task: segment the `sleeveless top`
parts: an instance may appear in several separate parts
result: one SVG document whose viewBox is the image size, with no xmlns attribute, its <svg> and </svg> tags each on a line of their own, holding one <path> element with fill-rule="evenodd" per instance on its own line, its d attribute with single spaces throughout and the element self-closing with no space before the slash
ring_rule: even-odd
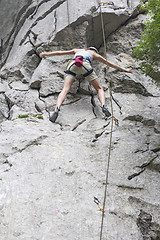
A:
<svg viewBox="0 0 160 240">
<path fill-rule="evenodd" d="M 88 59 L 88 62 L 92 63 L 93 59 L 93 55 L 91 54 L 92 53 L 87 50 L 82 50 L 80 51 L 79 51 L 75 54 L 73 59 L 75 59 L 77 55 L 78 56 L 83 56 L 83 58 L 87 61 Z"/>
</svg>

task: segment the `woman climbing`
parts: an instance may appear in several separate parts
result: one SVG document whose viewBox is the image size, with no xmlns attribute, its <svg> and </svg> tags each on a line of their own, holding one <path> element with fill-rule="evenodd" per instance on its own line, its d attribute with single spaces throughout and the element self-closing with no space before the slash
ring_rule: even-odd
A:
<svg viewBox="0 0 160 240">
<path fill-rule="evenodd" d="M 58 116 L 59 111 L 61 106 L 65 99 L 67 94 L 69 91 L 76 77 L 76 75 L 80 75 L 82 74 L 89 83 L 94 87 L 98 94 L 98 98 L 101 104 L 102 110 L 102 111 L 105 115 L 107 117 L 111 116 L 111 114 L 105 106 L 105 93 L 96 74 L 93 69 L 91 65 L 91 64 L 93 60 L 97 60 L 113 68 L 127 72 L 132 73 L 132 69 L 125 69 L 114 64 L 110 62 L 100 55 L 95 47 L 90 47 L 87 49 L 74 49 L 65 51 L 61 51 L 45 52 L 40 53 L 40 57 L 42 58 L 46 56 L 64 55 L 73 54 L 75 54 L 73 58 L 70 62 L 67 67 L 67 69 L 65 72 L 65 78 L 64 85 L 62 90 L 58 96 L 55 112 L 49 116 L 50 121 L 55 122 Z"/>
</svg>

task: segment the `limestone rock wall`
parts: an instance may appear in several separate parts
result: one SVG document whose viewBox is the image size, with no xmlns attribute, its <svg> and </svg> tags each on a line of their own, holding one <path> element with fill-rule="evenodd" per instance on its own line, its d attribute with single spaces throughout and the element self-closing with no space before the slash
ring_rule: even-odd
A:
<svg viewBox="0 0 160 240">
<path fill-rule="evenodd" d="M 74 83 L 61 109 L 57 122 L 54 124 L 48 121 L 49 112 L 54 109 L 57 97 L 63 86 L 65 66 L 71 56 L 59 57 L 61 56 L 40 59 L 38 54 L 42 51 L 48 51 L 68 49 L 75 47 L 86 47 L 92 45 L 98 47 L 100 54 L 104 55 L 100 11 L 97 0 L 88 1 L 82 0 L 69 0 L 69 9 L 67 9 L 67 0 L 38 0 L 8 1 L 0 0 L 0 8 L 2 13 L 0 19 L 2 23 L 0 27 L 0 55 L 1 63 L 0 86 L 0 218 L 0 240 L 46 240 L 50 239 L 67 240 L 96 240 L 100 238 L 101 219 L 102 213 L 94 202 L 94 195 L 103 203 L 107 163 L 111 129 L 111 119 L 107 121 L 103 117 L 96 93 L 93 89 L 89 91 L 87 82 L 81 78 Z M 111 156 L 103 231 L 103 239 L 116 240 L 160 240 L 160 180 L 159 176 L 160 170 L 160 89 L 152 79 L 142 74 L 138 64 L 130 53 L 140 39 L 146 17 L 138 11 L 139 0 L 114 0 L 114 6 L 106 6 L 102 8 L 107 46 L 107 58 L 112 62 L 126 68 L 133 68 L 133 74 L 118 71 L 110 68 L 107 72 L 104 65 L 97 62 L 93 65 L 105 90 L 107 106 L 110 110 L 110 104 L 108 86 L 108 79 L 112 84 L 113 106 L 115 116 L 119 121 L 119 127 L 114 124 Z"/>
</svg>

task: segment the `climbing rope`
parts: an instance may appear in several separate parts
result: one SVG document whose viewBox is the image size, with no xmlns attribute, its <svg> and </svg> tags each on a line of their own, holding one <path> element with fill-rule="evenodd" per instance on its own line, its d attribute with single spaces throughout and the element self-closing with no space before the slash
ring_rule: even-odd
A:
<svg viewBox="0 0 160 240">
<path fill-rule="evenodd" d="M 109 147 L 107 163 L 106 170 L 106 174 L 105 185 L 104 194 L 103 207 L 101 208 L 105 209 L 106 203 L 107 194 L 108 186 L 109 171 L 111 155 L 112 138 L 113 126 L 114 117 L 113 116 L 111 119 L 111 129 L 110 138 Z M 100 13 L 101 19 L 102 31 L 103 39 L 105 54 L 105 58 L 107 59 L 106 41 L 105 36 L 105 32 L 103 16 L 102 11 L 102 4 L 100 4 L 101 0 L 100 2 L 97 0 L 98 3 L 100 7 Z M 113 115 L 113 106 L 112 97 L 111 86 L 111 82 L 109 78 L 109 91 L 110 99 L 111 109 L 112 117 Z M 103 233 L 104 217 L 105 213 L 103 210 L 102 213 L 101 227 L 100 234 L 100 240 L 102 240 Z M 106 68 L 106 73 L 107 71 L 107 66 Z"/>
<path fill-rule="evenodd" d="M 111 82 L 109 78 L 109 92 L 111 108 L 112 117 L 111 120 L 111 129 L 109 145 L 108 156 L 106 170 L 106 174 L 105 185 L 104 194 L 103 207 L 101 207 L 101 205 L 98 199 L 96 198 L 94 198 L 95 203 L 97 203 L 99 207 L 102 212 L 101 228 L 100 233 L 100 240 L 102 240 L 103 230 L 104 221 L 105 209 L 107 195 L 108 185 L 109 171 L 111 155 L 112 138 L 113 126 L 113 121 L 117 121 L 113 115 L 113 106 L 112 97 L 111 86 Z M 101 5 L 102 2 L 98 0 L 97 1 L 100 8 L 101 21 L 102 29 L 103 40 L 105 53 L 105 58 L 107 59 L 106 41 L 105 36 L 105 31 L 103 18 L 102 9 L 102 5 L 104 5 L 104 2 Z M 74 46 L 74 41 L 70 24 L 70 20 L 69 5 L 69 0 L 67 0 L 67 6 L 68 18 L 69 32 L 72 43 L 72 46 Z M 112 2 L 107 2 L 106 4 L 110 5 L 114 5 L 114 3 Z M 107 71 L 107 66 L 106 68 L 106 73 Z"/>
</svg>

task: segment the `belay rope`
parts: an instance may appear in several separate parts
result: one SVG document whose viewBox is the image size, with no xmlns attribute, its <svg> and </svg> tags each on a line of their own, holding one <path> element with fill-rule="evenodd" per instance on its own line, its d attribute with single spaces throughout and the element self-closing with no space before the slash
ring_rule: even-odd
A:
<svg viewBox="0 0 160 240">
<path fill-rule="evenodd" d="M 109 78 L 109 92 L 111 108 L 111 112 L 112 116 L 111 121 L 111 128 L 110 139 L 109 143 L 108 156 L 106 170 L 105 187 L 104 192 L 103 207 L 101 207 L 101 205 L 98 199 L 96 198 L 94 198 L 95 203 L 98 204 L 102 212 L 102 216 L 100 234 L 100 240 L 102 240 L 103 235 L 103 231 L 104 219 L 106 202 L 108 186 L 109 171 L 111 156 L 112 137 L 113 129 L 113 121 L 115 120 L 113 114 L 113 106 L 112 97 L 111 86 L 111 82 Z M 105 3 L 97 0 L 98 4 L 100 8 L 101 21 L 102 29 L 103 40 L 105 53 L 105 57 L 107 60 L 107 53 L 106 46 L 105 33 L 103 17 L 102 10 L 102 5 L 106 4 L 110 5 L 114 5 L 114 3 L 113 2 L 109 2 Z M 74 40 L 72 35 L 72 31 L 70 26 L 70 22 L 69 5 L 69 0 L 67 0 L 67 6 L 68 18 L 69 32 L 72 43 L 72 46 L 74 46 Z M 106 68 L 106 73 L 107 71 L 107 66 Z"/>
<path fill-rule="evenodd" d="M 103 207 L 101 207 L 105 210 L 106 201 L 108 186 L 109 170 L 110 165 L 111 153 L 112 140 L 113 124 L 114 119 L 112 116 L 111 125 L 110 139 L 109 146 L 108 157 L 107 161 L 106 174 L 105 185 L 104 194 Z M 105 34 L 104 23 L 102 11 L 102 7 L 99 1 L 97 0 L 98 3 L 100 7 L 101 22 L 102 28 L 103 40 L 105 53 L 105 57 L 107 60 L 107 54 L 106 45 Z M 112 97 L 111 86 L 111 82 L 109 78 L 109 93 L 110 97 L 111 111 L 113 117 L 113 106 Z M 100 240 L 102 240 L 103 233 L 104 217 L 105 212 L 103 210 L 102 213 L 101 227 L 100 234 Z M 107 66 L 106 68 L 106 73 L 107 71 Z"/>
</svg>

